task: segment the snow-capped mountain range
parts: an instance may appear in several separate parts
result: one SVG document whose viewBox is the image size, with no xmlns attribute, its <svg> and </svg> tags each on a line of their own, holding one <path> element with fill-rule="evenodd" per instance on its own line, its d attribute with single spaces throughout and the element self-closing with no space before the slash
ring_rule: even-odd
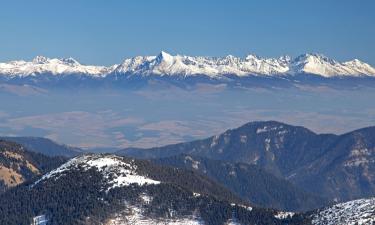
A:
<svg viewBox="0 0 375 225">
<path fill-rule="evenodd" d="M 79 62 L 72 58 L 54 59 L 47 58 L 42 56 L 37 56 L 31 61 L 13 61 L 6 63 L 0 63 L 0 74 L 7 76 L 13 77 L 17 77 L 34 76 L 38 74 L 51 74 L 55 75 L 72 74 L 85 74 L 97 77 L 98 76 L 102 76 L 111 72 L 114 69 L 111 67 L 84 65 L 80 64 Z"/>
<path fill-rule="evenodd" d="M 239 77 L 258 76 L 294 76 L 300 74 L 309 74 L 316 75 L 328 78 L 333 77 L 375 77 L 375 68 L 368 64 L 356 59 L 345 62 L 339 62 L 320 54 L 304 54 L 299 56 L 294 59 L 288 56 L 284 56 L 277 58 L 264 58 L 253 55 L 249 55 L 243 58 L 237 57 L 230 55 L 223 57 L 197 57 L 178 55 L 174 56 L 162 51 L 158 56 L 138 56 L 124 60 L 121 64 L 107 67 L 103 66 L 85 65 L 81 64 L 73 58 L 53 59 L 47 58 L 42 56 L 38 56 L 31 61 L 13 61 L 0 63 L 0 76 L 8 78 L 35 76 L 44 74 L 53 75 L 70 75 L 74 74 L 85 75 L 95 78 L 104 78 L 111 74 L 131 76 L 135 75 L 142 76 L 148 76 L 152 75 L 161 76 L 187 76 L 202 75 L 211 78 L 219 78 L 228 75 L 234 75 Z"/>
</svg>

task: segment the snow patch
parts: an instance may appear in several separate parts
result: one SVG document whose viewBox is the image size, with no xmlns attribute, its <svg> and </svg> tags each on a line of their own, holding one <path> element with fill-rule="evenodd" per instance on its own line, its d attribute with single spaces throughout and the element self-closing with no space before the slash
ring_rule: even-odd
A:
<svg viewBox="0 0 375 225">
<path fill-rule="evenodd" d="M 375 221 L 375 198 L 368 199 L 361 199 L 347 202 L 334 205 L 323 209 L 318 211 L 312 217 L 312 223 L 318 225 L 332 225 L 341 224 L 352 225 L 356 224 L 367 225 L 365 224 L 372 225 Z"/>
<path fill-rule="evenodd" d="M 225 225 L 241 225 L 241 223 L 240 223 L 235 220 L 229 220 L 227 224 Z"/>
<path fill-rule="evenodd" d="M 375 158 L 374 160 L 372 156 L 374 151 L 374 148 L 370 149 L 365 147 L 363 143 L 356 143 L 356 145 L 350 153 L 349 158 L 344 162 L 344 166 L 346 167 L 350 167 L 367 166 L 371 163 L 375 163 Z"/>
<path fill-rule="evenodd" d="M 282 126 L 274 127 L 265 126 L 261 128 L 257 128 L 256 133 L 258 134 L 266 132 L 276 131 L 277 130 L 281 130 L 277 133 L 280 134 L 282 134 L 287 131 L 281 129 L 285 128 L 281 125 Z"/>
<path fill-rule="evenodd" d="M 139 196 L 144 203 L 147 204 L 151 203 L 152 201 L 152 197 L 151 197 L 148 195 L 144 193 Z"/>
<path fill-rule="evenodd" d="M 249 211 L 252 211 L 253 208 L 250 206 L 248 206 L 240 204 L 231 203 L 230 205 L 233 206 L 231 207 L 237 206 L 241 207 Z"/>
<path fill-rule="evenodd" d="M 247 135 L 241 135 L 240 138 L 240 142 L 242 143 L 246 143 L 247 141 Z"/>
<path fill-rule="evenodd" d="M 270 145 L 271 141 L 270 138 L 266 138 L 264 143 L 265 145 L 265 149 L 267 152 L 270 151 Z"/>
<path fill-rule="evenodd" d="M 236 176 L 236 172 L 233 170 L 232 169 L 229 173 L 230 176 Z"/>
<path fill-rule="evenodd" d="M 274 216 L 275 218 L 283 220 L 281 219 L 287 219 L 289 216 L 290 218 L 294 216 L 296 214 L 293 212 L 279 212 L 275 215 Z"/>
<path fill-rule="evenodd" d="M 192 162 L 191 163 L 192 168 L 198 170 L 199 168 L 200 162 L 195 160 L 191 157 L 190 156 L 186 156 L 185 159 L 185 163 L 188 161 Z"/>
<path fill-rule="evenodd" d="M 142 208 L 134 206 L 129 206 L 126 212 L 119 214 L 116 215 L 111 219 L 107 222 L 107 225 L 127 225 L 131 224 L 142 225 L 194 225 L 204 225 L 203 221 L 199 218 L 193 215 L 188 217 L 174 218 L 170 218 L 166 219 L 162 218 L 158 219 L 144 216 L 144 214 Z"/>
<path fill-rule="evenodd" d="M 259 155 L 255 155 L 254 159 L 252 161 L 253 164 L 257 164 L 260 158 L 260 156 Z"/>
<path fill-rule="evenodd" d="M 219 136 L 217 135 L 215 135 L 212 139 L 212 143 L 210 145 L 211 148 L 217 145 L 218 143 Z"/>
</svg>

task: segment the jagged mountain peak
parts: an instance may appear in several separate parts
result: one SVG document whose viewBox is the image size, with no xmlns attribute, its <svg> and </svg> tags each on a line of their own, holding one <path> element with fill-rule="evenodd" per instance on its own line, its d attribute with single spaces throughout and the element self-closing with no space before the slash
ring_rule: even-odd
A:
<svg viewBox="0 0 375 225">
<path fill-rule="evenodd" d="M 245 58 L 246 61 L 250 61 L 255 59 L 259 59 L 259 56 L 258 56 L 254 54 L 248 54 Z"/>
<path fill-rule="evenodd" d="M 161 51 L 157 56 L 156 58 L 159 60 L 167 60 L 167 61 L 171 60 L 174 56 L 173 56 L 167 52 L 163 51 Z"/>
<path fill-rule="evenodd" d="M 307 53 L 296 57 L 293 61 L 296 63 L 306 63 L 304 64 L 315 63 L 323 64 L 327 63 L 331 65 L 334 65 L 338 63 L 338 62 L 333 59 L 329 58 L 326 56 L 322 54 L 318 53 Z"/>
<path fill-rule="evenodd" d="M 52 64 L 50 63 L 58 64 L 62 64 L 74 66 L 77 65 L 75 66 L 81 65 L 77 60 L 71 57 L 65 58 L 59 58 L 61 59 L 55 58 L 50 58 L 43 56 L 39 55 L 34 58 L 33 57 L 32 63 L 37 64 Z"/>
<path fill-rule="evenodd" d="M 42 64 L 48 62 L 50 59 L 44 56 L 35 56 L 37 57 L 33 58 L 32 62 L 38 64 Z"/>
<path fill-rule="evenodd" d="M 64 58 L 60 59 L 61 61 L 67 64 L 76 65 L 81 65 L 77 60 L 71 57 L 67 57 L 69 58 Z"/>
<path fill-rule="evenodd" d="M 239 59 L 239 58 L 233 55 L 229 54 L 230 55 L 225 56 L 225 59 L 229 61 L 235 61 Z"/>
</svg>

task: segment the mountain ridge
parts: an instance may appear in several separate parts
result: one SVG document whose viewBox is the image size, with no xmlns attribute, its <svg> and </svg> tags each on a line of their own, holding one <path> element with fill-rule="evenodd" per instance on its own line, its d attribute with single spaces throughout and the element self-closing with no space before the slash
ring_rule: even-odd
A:
<svg viewBox="0 0 375 225">
<path fill-rule="evenodd" d="M 62 156 L 70 158 L 84 153 L 84 151 L 83 150 L 79 148 L 66 145 L 57 143 L 47 138 L 39 137 L 18 136 L 12 137 L 14 136 L 0 136 L 0 140 L 4 140 L 14 142 L 19 144 L 23 146 L 29 151 L 40 153 L 41 153 L 48 156 Z"/>
<path fill-rule="evenodd" d="M 305 128 L 272 121 L 248 123 L 235 129 L 228 130 L 223 133 L 204 139 L 161 147 L 157 147 L 149 149 L 129 149 L 117 152 L 117 154 L 149 159 L 168 157 L 181 154 L 186 154 L 218 160 L 243 163 L 254 164 L 274 175 L 288 180 L 305 191 L 325 197 L 332 201 L 344 201 L 358 198 L 369 197 L 375 194 L 375 178 L 372 174 L 375 168 L 375 127 L 369 127 L 360 129 L 340 135 L 326 134 L 317 134 Z"/>
<path fill-rule="evenodd" d="M 226 161 L 209 159 L 190 155 L 183 154 L 166 158 L 161 158 L 150 160 L 153 162 L 162 165 L 170 166 L 189 170 L 196 171 L 212 179 L 230 190 L 237 195 L 255 205 L 266 208 L 272 208 L 287 211 L 306 211 L 322 207 L 329 202 L 319 196 L 310 194 L 297 187 L 287 180 L 277 177 L 257 166 L 244 163 L 233 163 Z"/>
<path fill-rule="evenodd" d="M 290 56 L 282 56 L 278 58 L 264 58 L 254 55 L 248 55 L 242 58 L 230 55 L 223 57 L 208 57 L 198 56 L 172 55 L 166 52 L 162 51 L 156 56 L 137 56 L 125 59 L 122 63 L 106 67 L 106 66 L 83 65 L 73 58 L 49 58 L 42 56 L 37 56 L 31 61 L 20 60 L 0 63 L 0 74 L 10 79 L 14 78 L 35 77 L 42 74 L 63 75 L 81 75 L 97 79 L 102 79 L 116 75 L 132 76 L 136 75 L 145 76 L 194 76 L 203 75 L 213 79 L 221 79 L 228 75 L 234 75 L 238 77 L 261 76 L 274 76 L 279 77 L 290 76 L 292 77 L 301 74 L 311 74 L 326 78 L 339 77 L 375 77 L 375 68 L 368 64 L 356 59 L 344 62 L 340 62 L 329 58 L 321 54 L 311 53 L 300 55 L 292 59 Z"/>
</svg>

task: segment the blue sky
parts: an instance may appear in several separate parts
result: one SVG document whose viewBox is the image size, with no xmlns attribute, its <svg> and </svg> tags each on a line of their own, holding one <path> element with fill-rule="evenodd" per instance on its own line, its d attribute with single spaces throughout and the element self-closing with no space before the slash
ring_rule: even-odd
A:
<svg viewBox="0 0 375 225">
<path fill-rule="evenodd" d="M 313 1 L 289 0 L 249 0 L 245 1 L 196 0 L 184 1 L 160 0 L 156 1 L 146 0 L 121 1 L 109 0 L 66 0 L 62 1 L 44 0 L 7 0 L 0 3 L 0 61 L 19 59 L 31 59 L 38 54 L 50 57 L 73 57 L 86 64 L 100 64 L 107 65 L 121 62 L 124 58 L 139 55 L 154 55 L 163 50 L 173 54 L 177 53 L 191 55 L 222 56 L 229 54 L 241 56 L 251 53 L 267 57 L 272 57 L 287 54 L 294 56 L 307 52 L 318 52 L 340 60 L 347 60 L 356 57 L 375 66 L 375 1 L 371 0 L 352 1 L 344 0 L 317 0 Z"/>
</svg>

